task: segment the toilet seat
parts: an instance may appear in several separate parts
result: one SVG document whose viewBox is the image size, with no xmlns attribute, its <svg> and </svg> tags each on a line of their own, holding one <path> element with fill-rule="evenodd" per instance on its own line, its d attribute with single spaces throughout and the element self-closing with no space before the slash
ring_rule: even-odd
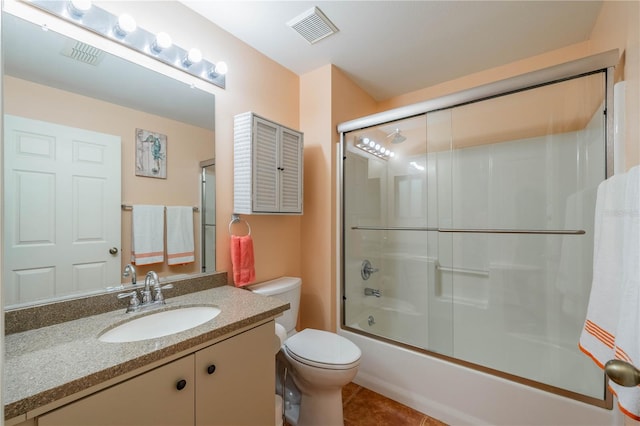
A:
<svg viewBox="0 0 640 426">
<path fill-rule="evenodd" d="M 347 339 L 334 333 L 313 329 L 305 329 L 288 338 L 284 344 L 285 349 L 292 358 L 304 364 L 318 368 L 336 370 L 344 370 L 353 368 L 358 366 L 361 355 L 360 349 L 353 343 Z"/>
</svg>

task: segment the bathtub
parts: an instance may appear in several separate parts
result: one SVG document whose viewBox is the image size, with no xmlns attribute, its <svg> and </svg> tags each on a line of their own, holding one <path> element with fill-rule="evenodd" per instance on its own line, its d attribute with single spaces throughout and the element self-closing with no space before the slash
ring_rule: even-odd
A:
<svg viewBox="0 0 640 426">
<path fill-rule="evenodd" d="M 357 321 L 351 327 L 351 328 L 414 346 L 421 347 L 426 347 L 428 338 L 427 323 L 424 313 L 419 311 L 412 305 L 406 302 L 388 298 L 382 297 L 376 300 L 376 304 L 372 306 L 366 306 L 360 314 Z"/>
<path fill-rule="evenodd" d="M 361 363 L 354 382 L 449 424 L 454 425 L 548 425 L 552 426 L 569 425 L 623 425 L 623 419 L 618 410 L 608 410 L 491 375 L 396 345 L 384 342 L 358 333 L 360 325 L 354 325 L 353 330 L 339 329 L 338 333 L 355 343 L 362 351 Z"/>
</svg>

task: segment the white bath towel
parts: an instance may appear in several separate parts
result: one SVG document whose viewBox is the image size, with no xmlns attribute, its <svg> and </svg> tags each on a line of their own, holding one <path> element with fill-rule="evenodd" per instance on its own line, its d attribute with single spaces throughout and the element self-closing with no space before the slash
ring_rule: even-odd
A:
<svg viewBox="0 0 640 426">
<path fill-rule="evenodd" d="M 194 244 L 193 207 L 177 206 L 167 206 L 167 256 L 169 265 L 176 265 L 190 263 L 195 261 Z"/>
<path fill-rule="evenodd" d="M 640 368 L 640 167 L 635 167 L 625 174 L 615 176 L 602 183 L 598 189 L 596 209 L 594 244 L 594 267 L 593 280 L 585 326 L 580 338 L 580 348 L 601 367 L 610 359 L 621 359 Z M 640 420 L 640 387 L 623 387 L 610 382 L 611 391 L 617 395 L 619 408 L 628 416 L 636 420 Z"/>
<path fill-rule="evenodd" d="M 164 262 L 164 206 L 150 205 L 134 205 L 132 216 L 132 246 L 131 261 L 137 265 L 144 265 Z"/>
</svg>

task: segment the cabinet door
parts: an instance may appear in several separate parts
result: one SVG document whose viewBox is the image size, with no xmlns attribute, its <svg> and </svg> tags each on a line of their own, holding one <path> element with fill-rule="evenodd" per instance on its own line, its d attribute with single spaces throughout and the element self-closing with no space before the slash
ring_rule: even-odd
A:
<svg viewBox="0 0 640 426">
<path fill-rule="evenodd" d="M 252 179 L 253 193 L 253 211 L 258 212 L 277 212 L 279 209 L 277 188 L 279 176 L 278 142 L 279 136 L 279 126 L 273 123 L 258 117 L 254 117 L 253 136 L 253 161 L 254 167 Z"/>
<path fill-rule="evenodd" d="M 194 355 L 190 355 L 87 397 L 39 417 L 38 426 L 113 426 L 120 425 L 143 426 L 173 426 L 194 424 L 194 409 L 193 405 L 195 388 L 194 375 Z M 185 387 L 178 391 L 178 383 L 182 380 L 186 381 Z"/>
<path fill-rule="evenodd" d="M 280 169 L 279 190 L 280 202 L 279 211 L 289 213 L 302 213 L 302 190 L 303 142 L 301 133 L 282 127 L 280 149 Z"/>
<path fill-rule="evenodd" d="M 196 425 L 201 426 L 270 425 L 275 423 L 275 361 L 274 348 L 275 330 L 274 321 L 270 322 L 228 339 L 196 353 Z"/>
</svg>

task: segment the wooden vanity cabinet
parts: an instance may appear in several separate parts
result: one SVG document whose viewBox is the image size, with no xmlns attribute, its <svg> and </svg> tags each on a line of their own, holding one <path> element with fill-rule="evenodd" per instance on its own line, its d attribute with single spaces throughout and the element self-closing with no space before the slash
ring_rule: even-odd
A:
<svg viewBox="0 0 640 426">
<path fill-rule="evenodd" d="M 194 371 L 193 367 L 195 355 L 190 355 L 160 367 L 72 403 L 39 417 L 38 426 L 100 426 L 127 425 L 150 426 L 169 425 L 181 426 L 194 425 L 194 417 L 193 404 L 195 393 Z M 178 384 L 183 379 L 185 386 L 180 390 Z"/>
<path fill-rule="evenodd" d="M 219 342 L 213 345 L 45 414 L 38 418 L 38 426 L 109 426 L 120 425 L 143 426 L 194 426 L 269 425 L 275 420 L 274 325 L 271 321 L 262 325 Z"/>
<path fill-rule="evenodd" d="M 265 326 L 258 327 L 222 342 L 199 351 L 195 355 L 196 405 L 195 424 L 199 426 L 219 426 L 242 425 L 249 426 L 274 424 L 275 418 L 275 356 L 274 352 L 275 332 L 273 321 Z"/>
</svg>

